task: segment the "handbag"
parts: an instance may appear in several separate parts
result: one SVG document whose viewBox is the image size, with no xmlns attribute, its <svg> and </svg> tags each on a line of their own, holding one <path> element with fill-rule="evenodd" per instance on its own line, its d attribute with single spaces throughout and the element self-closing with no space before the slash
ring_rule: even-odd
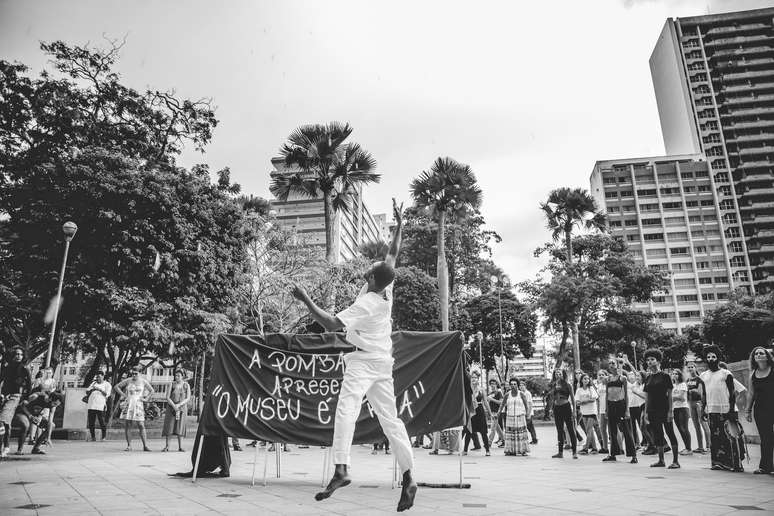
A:
<svg viewBox="0 0 774 516">
<path fill-rule="evenodd" d="M 90 395 L 89 394 L 85 394 L 81 399 L 82 402 L 84 403 L 88 403 Z"/>
</svg>

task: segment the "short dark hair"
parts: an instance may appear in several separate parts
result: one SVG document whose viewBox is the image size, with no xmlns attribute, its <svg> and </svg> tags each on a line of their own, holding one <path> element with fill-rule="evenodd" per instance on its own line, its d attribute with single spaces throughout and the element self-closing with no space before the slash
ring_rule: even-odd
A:
<svg viewBox="0 0 774 516">
<path fill-rule="evenodd" d="M 60 403 L 64 401 L 64 396 L 61 392 L 55 391 L 48 394 L 48 398 L 50 403 L 60 402 L 58 403 Z"/>
<path fill-rule="evenodd" d="M 178 373 L 185 378 L 185 372 L 181 369 L 177 368 L 179 369 L 175 369 L 173 376 L 176 376 Z"/>
<path fill-rule="evenodd" d="M 712 344 L 705 346 L 702 350 L 702 356 L 706 361 L 706 357 L 708 353 L 714 353 L 720 362 L 721 356 L 721 355 L 719 347 L 713 344 Z"/>
<path fill-rule="evenodd" d="M 645 360 L 646 360 L 651 357 L 655 358 L 660 364 L 663 360 L 663 353 L 658 349 L 654 348 L 650 348 L 645 351 L 644 356 Z"/>
<path fill-rule="evenodd" d="M 374 264 L 372 269 L 375 285 L 378 290 L 381 290 L 385 288 L 394 281 L 395 275 L 395 270 L 391 265 L 383 261 Z"/>
</svg>

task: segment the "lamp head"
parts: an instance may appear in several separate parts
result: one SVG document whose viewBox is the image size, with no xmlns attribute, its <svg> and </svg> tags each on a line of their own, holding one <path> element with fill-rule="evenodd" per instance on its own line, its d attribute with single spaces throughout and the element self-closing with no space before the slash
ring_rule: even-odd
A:
<svg viewBox="0 0 774 516">
<path fill-rule="evenodd" d="M 67 221 L 62 227 L 63 232 L 67 241 L 72 240 L 76 233 L 78 228 L 76 224 L 71 221 Z"/>
<path fill-rule="evenodd" d="M 632 341 L 630 344 L 632 348 L 635 348 L 637 344 L 636 341 Z"/>
</svg>

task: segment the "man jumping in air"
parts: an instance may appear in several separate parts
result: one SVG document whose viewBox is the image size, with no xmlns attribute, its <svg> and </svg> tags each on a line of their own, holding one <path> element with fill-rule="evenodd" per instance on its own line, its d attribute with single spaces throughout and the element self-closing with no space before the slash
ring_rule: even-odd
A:
<svg viewBox="0 0 774 516">
<path fill-rule="evenodd" d="M 395 233 L 385 260 L 373 264 L 363 275 L 366 282 L 352 305 L 334 316 L 319 308 L 309 297 L 305 290 L 298 285 L 294 286 L 293 295 L 307 306 L 313 319 L 328 331 L 335 331 L 345 328 L 347 341 L 355 347 L 355 351 L 344 356 L 345 370 L 336 412 L 333 441 L 335 472 L 326 489 L 315 496 L 318 501 L 328 498 L 337 489 L 349 485 L 351 481 L 347 469 L 350 462 L 350 452 L 357 418 L 365 395 L 377 416 L 383 431 L 388 439 L 403 473 L 402 493 L 397 508 L 399 512 L 412 508 L 417 487 L 412 477 L 413 459 L 411 444 L 404 423 L 397 417 L 396 400 L 393 382 L 392 331 L 391 316 L 393 293 L 394 268 L 401 241 L 402 210 L 393 199 L 393 210 L 396 223 Z"/>
</svg>

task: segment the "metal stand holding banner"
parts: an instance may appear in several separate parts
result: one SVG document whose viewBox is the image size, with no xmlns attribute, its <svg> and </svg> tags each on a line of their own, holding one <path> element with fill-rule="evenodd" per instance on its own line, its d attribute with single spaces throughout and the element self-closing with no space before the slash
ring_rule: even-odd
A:
<svg viewBox="0 0 774 516">
<path fill-rule="evenodd" d="M 462 427 L 459 432 L 459 439 L 458 443 L 459 455 L 459 488 L 463 488 L 463 431 Z"/>
<path fill-rule="evenodd" d="M 199 443 L 197 449 L 196 458 L 194 466 L 192 479 L 192 483 L 195 483 L 196 481 L 198 471 L 201 455 L 204 440 L 204 436 L 202 433 L 200 436 Z"/>
<path fill-rule="evenodd" d="M 253 464 L 251 480 L 251 486 L 255 486 L 255 476 L 258 459 L 259 450 L 259 446 L 258 443 L 255 443 L 254 457 Z"/>
<path fill-rule="evenodd" d="M 276 478 L 281 478 L 281 456 L 283 444 L 281 443 L 273 443 L 275 454 Z M 263 482 L 263 486 L 266 487 L 267 485 L 267 472 L 268 468 L 269 448 L 269 443 L 267 442 L 265 446 L 264 461 Z M 256 446 L 256 460 L 257 458 L 257 450 L 258 446 Z M 254 469 L 255 471 L 255 464 Z"/>
</svg>

